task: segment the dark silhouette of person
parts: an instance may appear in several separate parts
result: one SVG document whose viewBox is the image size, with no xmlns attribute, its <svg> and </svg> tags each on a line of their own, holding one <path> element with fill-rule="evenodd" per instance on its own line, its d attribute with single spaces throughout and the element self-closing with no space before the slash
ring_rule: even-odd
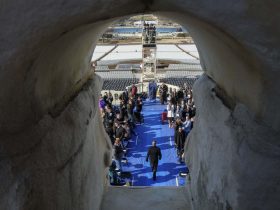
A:
<svg viewBox="0 0 280 210">
<path fill-rule="evenodd" d="M 156 140 L 153 140 L 152 142 L 152 146 L 149 148 L 146 158 L 147 163 L 149 159 L 150 163 L 150 165 L 152 169 L 153 173 L 153 180 L 156 180 L 156 175 L 158 163 L 159 160 L 161 160 L 162 156 L 160 148 L 156 146 Z"/>
<path fill-rule="evenodd" d="M 167 93 L 168 89 L 167 85 L 164 84 L 166 83 L 162 83 L 159 89 L 160 93 L 160 98 L 161 104 L 164 104 L 164 102 L 167 102 Z"/>
<path fill-rule="evenodd" d="M 175 142 L 177 149 L 177 154 L 179 157 L 179 162 L 182 163 L 182 156 L 184 152 L 184 147 L 186 136 L 185 131 L 181 128 L 183 127 L 179 126 L 178 131 L 174 131 L 176 132 L 175 138 Z"/>
</svg>

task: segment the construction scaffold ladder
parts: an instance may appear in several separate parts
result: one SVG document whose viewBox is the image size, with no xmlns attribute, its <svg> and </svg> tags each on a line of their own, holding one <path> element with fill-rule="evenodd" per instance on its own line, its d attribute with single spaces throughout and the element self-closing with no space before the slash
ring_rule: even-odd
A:
<svg viewBox="0 0 280 210">
<path fill-rule="evenodd" d="M 142 81 L 145 82 L 149 81 L 156 80 L 156 74 L 157 62 L 156 55 L 157 49 L 156 40 L 156 36 L 157 34 L 155 25 L 149 24 L 148 24 L 144 22 L 143 26 L 142 39 L 142 65 L 141 63 L 142 71 Z"/>
</svg>

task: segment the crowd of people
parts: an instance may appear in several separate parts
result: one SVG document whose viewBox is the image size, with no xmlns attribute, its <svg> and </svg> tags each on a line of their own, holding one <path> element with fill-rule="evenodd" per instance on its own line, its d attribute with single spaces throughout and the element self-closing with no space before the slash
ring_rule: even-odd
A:
<svg viewBox="0 0 280 210">
<path fill-rule="evenodd" d="M 162 96 L 165 91 L 161 91 L 162 104 L 166 100 L 167 106 L 164 114 L 167 118 L 169 126 L 169 128 L 174 128 L 174 139 L 178 157 L 181 163 L 183 158 L 184 152 L 184 147 L 185 141 L 188 135 L 193 127 L 194 120 L 196 112 L 196 108 L 194 102 L 192 90 L 185 85 L 177 91 L 174 89 L 169 89 L 169 93 L 165 96 Z M 166 86 L 164 82 L 161 88 L 165 90 L 168 89 L 163 86 Z"/>
<path fill-rule="evenodd" d="M 99 101 L 99 107 L 101 116 L 103 119 L 103 124 L 108 135 L 111 141 L 113 148 L 113 166 L 111 164 L 109 176 L 112 184 L 121 179 L 115 177 L 117 171 L 122 172 L 122 161 L 126 153 L 126 148 L 130 139 L 131 139 L 132 135 L 137 135 L 133 130 L 136 123 L 141 123 L 142 119 L 141 113 L 143 104 L 141 96 L 137 93 L 138 91 L 136 86 L 132 85 L 131 89 L 123 92 L 119 97 L 120 102 L 119 106 L 113 106 L 113 98 L 111 93 L 104 92 L 104 95 L 100 94 Z"/>
<path fill-rule="evenodd" d="M 110 168 L 109 173 L 111 184 L 122 184 L 121 179 L 116 177 L 116 171 L 122 172 L 122 161 L 126 154 L 126 148 L 130 139 L 131 139 L 132 135 L 137 135 L 134 131 L 135 123 L 141 123 L 142 114 L 143 98 L 146 94 L 138 93 L 137 87 L 133 84 L 131 88 L 123 92 L 119 97 L 119 106 L 113 106 L 113 102 L 114 98 L 110 92 L 103 95 L 100 95 L 99 102 L 100 113 L 103 119 L 103 123 L 106 131 L 111 141 L 113 148 L 113 162 Z M 174 136 L 175 146 L 177 150 L 178 160 L 182 162 L 184 151 L 184 145 L 187 137 L 192 128 L 196 111 L 193 98 L 192 89 L 185 85 L 177 91 L 176 89 L 168 88 L 166 84 L 163 83 L 156 88 L 152 85 L 152 90 L 158 89 L 160 97 L 161 104 L 167 105 L 162 114 L 162 121 L 168 121 L 169 127 L 174 129 Z M 151 95 L 154 97 L 154 91 Z"/>
<path fill-rule="evenodd" d="M 161 104 L 168 104 L 165 110 L 162 114 L 162 121 L 168 120 L 169 128 L 174 128 L 174 139 L 178 157 L 181 163 L 183 158 L 184 152 L 184 147 L 185 141 L 193 126 L 196 110 L 193 97 L 192 88 L 188 87 L 186 83 L 178 91 L 174 88 L 175 89 L 169 88 L 164 82 L 159 86 L 159 90 L 160 100 Z"/>
</svg>

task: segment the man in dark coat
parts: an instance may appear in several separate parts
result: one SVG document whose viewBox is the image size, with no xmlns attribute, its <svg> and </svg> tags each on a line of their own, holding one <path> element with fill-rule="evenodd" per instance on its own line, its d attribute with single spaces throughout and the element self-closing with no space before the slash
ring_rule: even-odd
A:
<svg viewBox="0 0 280 210">
<path fill-rule="evenodd" d="M 156 180 L 156 175 L 158 163 L 159 159 L 160 161 L 162 156 L 160 148 L 156 146 L 156 142 L 157 141 L 153 140 L 152 145 L 149 149 L 146 157 L 146 161 L 150 160 L 150 165 L 152 169 L 153 173 L 153 180 Z"/>
<path fill-rule="evenodd" d="M 182 101 L 184 97 L 184 94 L 182 89 L 181 87 L 177 93 L 177 95 L 179 103 L 181 103 L 181 99 Z"/>
<path fill-rule="evenodd" d="M 162 84 L 159 89 L 160 93 L 160 98 L 161 104 L 164 104 L 164 102 L 167 102 L 167 95 L 168 87 L 164 84 L 166 83 L 162 83 Z"/>
<path fill-rule="evenodd" d="M 103 121 L 105 128 L 110 127 L 114 126 L 113 125 L 114 119 L 114 114 L 111 107 L 107 107 L 106 110 L 104 117 L 104 123 Z"/>
<path fill-rule="evenodd" d="M 115 125 L 115 138 L 119 138 L 121 142 L 122 143 L 123 143 L 123 139 L 125 134 L 125 129 L 119 124 L 121 123 L 116 122 Z"/>
<path fill-rule="evenodd" d="M 179 127 L 177 132 L 175 131 L 176 133 L 175 138 L 175 142 L 177 149 L 177 154 L 179 157 L 179 161 L 182 162 L 182 155 L 184 151 L 184 146 L 186 137 L 185 132 L 182 128 L 181 126 Z"/>
<path fill-rule="evenodd" d="M 122 171 L 122 166 L 121 162 L 123 155 L 123 148 L 121 142 L 119 138 L 116 138 L 115 142 L 113 146 L 113 158 L 116 163 L 117 169 L 121 171 Z"/>
<path fill-rule="evenodd" d="M 142 105 L 143 105 L 141 97 L 139 96 L 136 102 L 136 112 L 134 112 L 135 120 L 139 123 L 141 123 L 141 117 Z"/>
</svg>

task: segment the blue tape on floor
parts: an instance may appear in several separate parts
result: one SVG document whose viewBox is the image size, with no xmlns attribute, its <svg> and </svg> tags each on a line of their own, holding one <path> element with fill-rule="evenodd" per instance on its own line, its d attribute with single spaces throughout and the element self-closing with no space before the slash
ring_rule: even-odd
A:
<svg viewBox="0 0 280 210">
<path fill-rule="evenodd" d="M 178 176 L 180 171 L 186 171 L 186 165 L 178 162 L 178 160 L 174 146 L 174 129 L 168 127 L 168 123 L 166 121 L 162 126 L 161 118 L 161 114 L 166 107 L 166 105 L 162 105 L 158 102 L 145 102 L 143 108 L 143 113 L 145 122 L 141 125 L 137 125 L 135 130 L 138 134 L 138 139 L 137 137 L 133 137 L 132 141 L 129 145 L 129 149 L 127 155 L 128 163 L 123 165 L 123 171 L 131 171 L 133 178 L 133 186 L 183 186 L 185 183 L 185 179 Z M 152 174 L 151 169 L 149 163 L 145 161 L 148 148 L 150 147 L 153 139 L 157 139 L 157 146 L 161 148 L 162 158 L 159 162 L 157 174 L 157 180 L 155 181 L 152 180 Z"/>
</svg>

